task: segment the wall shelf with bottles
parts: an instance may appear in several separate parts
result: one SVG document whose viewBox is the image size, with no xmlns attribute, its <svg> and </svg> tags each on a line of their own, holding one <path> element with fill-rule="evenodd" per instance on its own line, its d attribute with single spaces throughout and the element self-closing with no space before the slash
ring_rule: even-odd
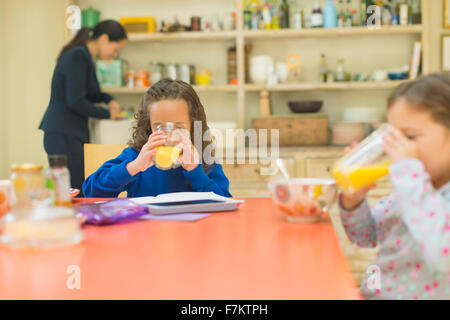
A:
<svg viewBox="0 0 450 320">
<path fill-rule="evenodd" d="M 196 40 L 201 41 L 213 41 L 234 40 L 239 33 L 236 31 L 219 31 L 215 32 L 184 32 L 162 33 L 133 33 L 129 34 L 128 39 L 131 43 L 135 42 L 158 41 L 181 41 L 179 40 L 194 41 Z"/>
<path fill-rule="evenodd" d="M 146 45 L 154 43 L 166 43 L 170 46 L 176 44 L 182 50 L 185 45 L 198 51 L 205 50 L 209 43 L 222 43 L 236 47 L 236 59 L 237 85 L 218 85 L 194 86 L 195 90 L 200 93 L 224 93 L 236 94 L 236 120 L 238 127 L 245 129 L 251 107 L 247 103 L 247 97 L 252 97 L 251 101 L 255 101 L 254 94 L 264 90 L 275 92 L 306 92 L 328 91 L 335 92 L 374 90 L 390 90 L 399 85 L 402 81 L 331 82 L 323 83 L 305 82 L 277 84 L 272 86 L 246 83 L 246 43 L 255 42 L 256 54 L 266 54 L 265 50 L 275 53 L 277 49 L 268 47 L 264 40 L 274 41 L 274 47 L 278 47 L 275 41 L 289 39 L 310 39 L 319 41 L 334 38 L 348 38 L 367 41 L 368 37 L 375 36 L 380 39 L 404 35 L 422 42 L 422 73 L 428 73 L 430 66 L 430 45 L 428 24 L 432 18 L 429 13 L 429 1 L 421 0 L 422 24 L 395 25 L 385 25 L 375 28 L 364 26 L 341 27 L 328 29 L 324 28 L 316 28 L 261 30 L 248 30 L 244 22 L 244 4 L 240 1 L 236 1 L 235 13 L 236 23 L 235 30 L 229 31 L 213 31 L 161 33 L 129 33 L 129 39 L 130 45 Z M 118 95 L 136 95 L 145 93 L 147 88 L 135 88 L 122 87 L 118 88 L 103 88 L 106 92 Z M 189 42 L 204 43 L 204 45 L 189 46 Z M 69 3 L 79 3 L 84 1 L 76 0 L 65 0 Z M 117 14 L 119 18 L 121 13 L 116 10 L 111 16 L 112 19 Z M 220 67 L 221 77 L 226 78 L 226 73 Z M 371 46 L 372 51 L 368 48 L 368 54 L 375 54 Z M 395 45 L 395 40 L 389 41 L 390 46 Z M 308 7 L 315 1 L 308 0 Z M 98 4 L 101 10 L 100 0 L 95 0 Z M 134 54 L 140 58 L 144 55 Z M 84 0 L 85 5 L 90 2 Z M 327 1 L 321 1 L 322 5 Z M 410 47 L 404 49 L 409 51 Z"/>
<path fill-rule="evenodd" d="M 280 92 L 285 91 L 329 91 L 352 90 L 385 89 L 393 89 L 405 81 L 381 81 L 379 82 L 371 81 L 365 82 L 343 82 L 321 83 L 294 83 L 280 84 L 271 86 L 267 85 L 251 84 L 246 84 L 243 89 L 247 92 L 258 92 L 263 90 Z M 204 93 L 223 92 L 236 93 L 239 87 L 235 85 L 214 86 L 192 86 L 196 91 Z M 111 94 L 144 94 L 149 88 L 138 88 L 116 87 L 107 87 L 102 90 Z"/>
<path fill-rule="evenodd" d="M 250 92 L 257 92 L 265 90 L 270 91 L 279 91 L 277 92 L 286 91 L 331 91 L 348 90 L 352 90 L 385 89 L 391 89 L 396 87 L 405 81 L 402 81 L 384 81 L 376 82 L 372 81 L 364 82 L 343 82 L 321 83 L 294 83 L 280 84 L 271 86 L 265 85 L 249 84 L 245 85 L 245 91 Z"/>
<path fill-rule="evenodd" d="M 242 32 L 245 39 L 254 40 L 265 40 L 297 38 L 335 37 L 338 36 L 350 36 L 395 35 L 420 34 L 423 29 L 422 25 L 411 25 L 409 26 L 381 26 L 377 28 L 370 29 L 366 27 L 356 26 L 358 27 L 348 27 L 329 29 L 320 28 L 295 30 L 295 29 L 264 30 L 248 30 Z"/>
<path fill-rule="evenodd" d="M 139 42 L 168 41 L 178 41 L 182 40 L 191 41 L 219 41 L 234 40 L 238 36 L 243 36 L 245 40 L 257 40 L 301 38 L 329 37 L 342 36 L 392 35 L 420 34 L 423 30 L 422 25 L 411 25 L 407 26 L 381 26 L 377 28 L 370 29 L 366 27 L 359 26 L 330 29 L 320 28 L 302 29 L 298 30 L 292 29 L 264 30 L 251 30 L 229 31 L 207 32 L 185 32 L 163 33 L 135 33 L 128 36 L 131 43 Z"/>
</svg>

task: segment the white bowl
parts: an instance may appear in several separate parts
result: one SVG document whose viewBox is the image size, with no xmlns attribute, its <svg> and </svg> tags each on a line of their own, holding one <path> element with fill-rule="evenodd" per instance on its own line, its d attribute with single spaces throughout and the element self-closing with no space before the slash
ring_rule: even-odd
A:
<svg viewBox="0 0 450 320">
<path fill-rule="evenodd" d="M 337 188 L 335 180 L 331 179 L 301 178 L 294 178 L 289 185 L 286 180 L 287 179 L 270 181 L 268 185 L 274 203 L 281 212 L 286 215 L 287 220 L 291 222 L 315 222 L 319 220 L 324 213 L 328 212 L 331 206 L 337 200 Z"/>
</svg>

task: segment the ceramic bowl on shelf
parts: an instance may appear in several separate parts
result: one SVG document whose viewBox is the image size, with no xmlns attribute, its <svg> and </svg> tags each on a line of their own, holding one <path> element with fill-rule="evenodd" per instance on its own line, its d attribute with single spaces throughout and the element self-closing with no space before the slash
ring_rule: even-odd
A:
<svg viewBox="0 0 450 320">
<path fill-rule="evenodd" d="M 387 80 L 388 78 L 388 71 L 384 70 L 376 70 L 372 75 L 372 80 L 378 82 L 382 82 Z"/>
<path fill-rule="evenodd" d="M 323 102 L 324 101 L 290 101 L 289 100 L 288 105 L 290 109 L 293 113 L 313 113 L 317 112 L 322 108 Z"/>
<path fill-rule="evenodd" d="M 327 213 L 337 198 L 337 188 L 335 180 L 331 179 L 301 178 L 293 178 L 289 184 L 286 179 L 269 181 L 268 187 L 273 201 L 275 205 L 286 218 L 289 222 L 300 222 L 304 223 L 320 221 L 321 216 Z"/>
<path fill-rule="evenodd" d="M 349 122 L 335 122 L 332 127 L 332 145 L 350 145 L 354 142 L 359 142 L 363 140 L 367 135 L 370 131 L 370 127 L 367 123 Z"/>
<path fill-rule="evenodd" d="M 409 74 L 408 72 L 389 72 L 388 76 L 390 80 L 404 80 L 408 78 Z"/>
<path fill-rule="evenodd" d="M 384 108 L 364 107 L 348 107 L 343 110 L 342 120 L 346 122 L 383 122 L 386 118 L 386 112 Z"/>
<path fill-rule="evenodd" d="M 268 77 L 268 73 L 270 69 L 274 69 L 274 61 L 272 57 L 262 55 L 264 56 L 255 56 L 250 59 L 250 66 L 249 70 L 250 80 L 255 84 L 266 84 Z"/>
</svg>

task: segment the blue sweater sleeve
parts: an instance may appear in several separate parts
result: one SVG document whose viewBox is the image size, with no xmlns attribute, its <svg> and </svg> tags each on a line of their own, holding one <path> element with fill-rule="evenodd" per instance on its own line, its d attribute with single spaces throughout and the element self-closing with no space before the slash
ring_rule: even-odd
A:
<svg viewBox="0 0 450 320">
<path fill-rule="evenodd" d="M 201 163 L 195 170 L 189 171 L 183 171 L 183 174 L 190 183 L 193 191 L 202 192 L 213 192 L 219 195 L 227 197 L 232 197 L 229 191 L 229 182 L 228 178 L 224 174 L 222 166 L 216 162 L 210 169 L 209 173 L 206 174 Z"/>
<path fill-rule="evenodd" d="M 86 197 L 116 197 L 125 189 L 128 184 L 136 179 L 137 175 L 133 177 L 129 173 L 126 167 L 127 164 L 135 159 L 137 155 L 131 148 L 126 148 L 117 158 L 107 161 L 94 173 L 85 180 L 83 184 L 83 192 Z"/>
</svg>

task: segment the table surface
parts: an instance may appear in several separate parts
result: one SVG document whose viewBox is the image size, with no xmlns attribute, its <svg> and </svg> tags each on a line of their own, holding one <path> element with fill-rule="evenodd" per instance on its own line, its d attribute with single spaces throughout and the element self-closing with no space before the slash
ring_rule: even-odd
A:
<svg viewBox="0 0 450 320">
<path fill-rule="evenodd" d="M 83 243 L 65 248 L 31 251 L 14 251 L 0 247 L 0 299 L 194 299 L 237 299 L 272 299 L 276 300 L 317 299 L 359 299 L 360 295 L 346 259 L 340 248 L 332 225 L 329 220 L 311 224 L 288 223 L 268 198 L 247 198 L 239 210 L 232 212 L 216 213 L 205 219 L 193 222 L 153 221 L 138 221 L 120 225 L 84 227 L 85 239 Z M 81 289 L 68 289 L 67 284 L 73 273 L 67 268 L 72 265 L 79 266 Z M 98 201 L 98 199 L 83 199 L 82 202 Z"/>
</svg>

